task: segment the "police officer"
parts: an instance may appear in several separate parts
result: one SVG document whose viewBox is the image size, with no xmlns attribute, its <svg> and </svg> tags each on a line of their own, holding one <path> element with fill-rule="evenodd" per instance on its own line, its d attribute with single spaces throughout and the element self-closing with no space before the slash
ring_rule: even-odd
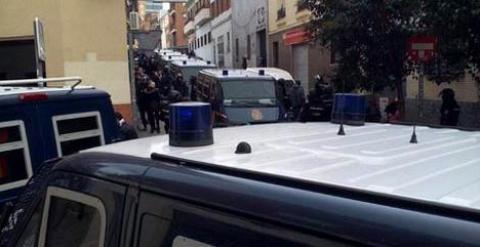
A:
<svg viewBox="0 0 480 247">
<path fill-rule="evenodd" d="M 120 141 L 125 141 L 135 139 L 139 138 L 135 130 L 131 125 L 127 123 L 121 113 L 117 112 L 115 112 L 116 118 L 117 119 L 120 130 L 119 142 Z"/>
<path fill-rule="evenodd" d="M 147 128 L 147 117 L 148 103 L 145 97 L 145 96 L 144 92 L 147 87 L 148 78 L 144 73 L 142 68 L 139 68 L 137 72 L 135 80 L 136 84 L 136 99 L 137 107 L 138 107 L 143 128 L 140 128 L 140 130 L 145 131 Z"/>
<path fill-rule="evenodd" d="M 183 78 L 183 75 L 180 73 L 178 73 L 175 80 L 174 85 L 174 89 L 179 92 L 182 97 L 184 100 L 188 100 L 189 96 L 188 91 L 188 87 L 186 83 Z"/>
<path fill-rule="evenodd" d="M 198 96 L 197 95 L 198 86 L 197 77 L 195 76 L 191 76 L 190 81 L 190 100 L 193 101 L 197 101 Z"/>
<path fill-rule="evenodd" d="M 301 111 L 302 107 L 304 107 L 305 101 L 305 93 L 303 88 L 301 85 L 301 81 L 297 80 L 296 82 L 289 91 L 288 94 L 294 121 L 300 120 L 299 119 L 299 115 Z"/>
<path fill-rule="evenodd" d="M 151 81 L 148 84 L 148 86 L 144 91 L 148 108 L 147 112 L 148 114 L 148 118 L 150 125 L 151 129 L 151 133 L 154 133 L 155 130 L 158 133 L 160 133 L 160 122 L 159 124 L 160 118 L 160 97 L 158 88 L 155 87 L 155 82 Z"/>
</svg>

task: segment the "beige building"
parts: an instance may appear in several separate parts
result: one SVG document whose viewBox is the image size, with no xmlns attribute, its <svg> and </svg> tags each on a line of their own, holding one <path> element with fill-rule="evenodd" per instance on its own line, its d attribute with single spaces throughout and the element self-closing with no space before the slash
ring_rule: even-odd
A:
<svg viewBox="0 0 480 247">
<path fill-rule="evenodd" d="M 44 23 L 46 55 L 46 77 L 82 76 L 84 85 L 92 85 L 111 94 L 115 108 L 131 120 L 131 98 L 129 82 L 125 1 L 115 0 L 24 0 L 20 1 L 0 0 L 0 47 L 3 41 L 14 42 L 18 40 L 33 40 L 33 21 L 36 16 Z"/>
<path fill-rule="evenodd" d="M 406 121 L 417 121 L 432 124 L 439 124 L 440 114 L 440 109 L 442 102 L 440 95 L 440 93 L 443 89 L 450 88 L 455 92 L 455 96 L 460 108 L 459 126 L 466 127 L 480 128 L 480 86 L 474 80 L 470 74 L 466 73 L 464 78 L 458 80 L 450 83 L 443 83 L 439 85 L 431 81 L 425 80 L 423 87 L 423 100 L 419 101 L 419 84 L 418 75 L 411 76 L 407 78 L 406 87 Z"/>
<path fill-rule="evenodd" d="M 296 79 L 301 81 L 307 92 L 309 88 L 314 87 L 311 84 L 316 74 L 329 74 L 333 65 L 335 64 L 335 59 L 331 57 L 330 51 L 318 45 L 313 42 L 307 28 L 311 15 L 307 7 L 305 0 L 268 0 L 268 21 L 269 25 L 268 36 L 269 57 L 268 62 L 269 66 L 277 67 L 289 71 Z"/>
</svg>

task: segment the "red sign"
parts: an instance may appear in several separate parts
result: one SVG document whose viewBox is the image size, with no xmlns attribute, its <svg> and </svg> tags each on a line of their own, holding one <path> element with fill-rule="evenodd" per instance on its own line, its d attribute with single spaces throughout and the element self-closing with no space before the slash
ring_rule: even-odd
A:
<svg viewBox="0 0 480 247">
<path fill-rule="evenodd" d="M 309 41 L 313 38 L 312 37 L 309 31 L 304 28 L 298 28 L 285 33 L 283 36 L 283 41 L 285 46 L 304 43 Z"/>
<path fill-rule="evenodd" d="M 437 44 L 437 40 L 436 37 L 430 36 L 415 36 L 408 39 L 408 51 L 409 59 L 415 62 L 421 62 L 419 61 L 425 62 L 430 60 L 433 58 L 436 48 Z"/>
</svg>

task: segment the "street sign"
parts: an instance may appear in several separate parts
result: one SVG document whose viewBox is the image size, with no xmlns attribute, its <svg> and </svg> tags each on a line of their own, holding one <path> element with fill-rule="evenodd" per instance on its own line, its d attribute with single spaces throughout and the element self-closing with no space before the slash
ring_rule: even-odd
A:
<svg viewBox="0 0 480 247">
<path fill-rule="evenodd" d="M 437 38 L 432 36 L 414 36 L 408 39 L 408 51 L 409 59 L 416 63 L 423 62 L 427 62 L 433 59 L 437 44 Z"/>
<path fill-rule="evenodd" d="M 291 45 L 304 43 L 309 41 L 313 38 L 312 37 L 310 32 L 304 28 L 298 28 L 288 32 L 283 35 L 283 41 L 285 46 L 289 46 Z"/>
</svg>

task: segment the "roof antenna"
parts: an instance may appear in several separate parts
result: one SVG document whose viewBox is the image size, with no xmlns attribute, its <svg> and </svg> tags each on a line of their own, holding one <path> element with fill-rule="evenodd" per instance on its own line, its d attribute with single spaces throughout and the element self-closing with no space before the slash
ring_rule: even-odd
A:
<svg viewBox="0 0 480 247">
<path fill-rule="evenodd" d="M 341 121 L 340 124 L 339 129 L 337 135 L 341 136 L 345 136 L 346 134 L 344 128 L 344 113 L 346 104 L 345 99 L 345 80 L 342 80 L 342 95 L 341 99 L 342 105 L 340 120 Z"/>
<path fill-rule="evenodd" d="M 420 61 L 419 70 L 419 85 L 418 92 L 416 100 L 417 100 L 417 104 L 419 115 L 419 117 L 423 117 L 423 103 L 421 98 L 421 94 L 423 94 L 424 74 L 424 63 Z M 417 123 L 416 119 L 414 119 L 412 137 L 411 135 L 410 144 L 417 144 L 418 142 L 417 136 L 416 133 L 416 127 Z"/>
</svg>

